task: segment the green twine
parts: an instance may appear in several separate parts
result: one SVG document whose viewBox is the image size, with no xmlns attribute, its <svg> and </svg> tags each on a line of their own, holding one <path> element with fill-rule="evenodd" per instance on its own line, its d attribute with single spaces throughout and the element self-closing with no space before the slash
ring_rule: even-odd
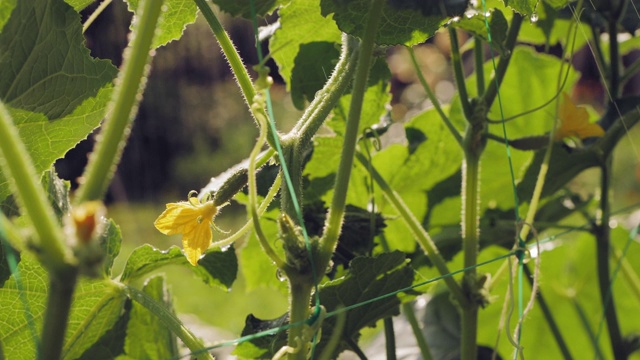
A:
<svg viewBox="0 0 640 360">
<path fill-rule="evenodd" d="M 514 211 L 517 225 L 521 223 L 521 219 L 518 211 L 519 207 L 519 200 L 515 181 L 515 177 L 508 135 L 507 134 L 505 119 L 501 98 L 501 94 L 498 80 L 494 76 L 494 80 L 497 91 L 497 95 L 504 140 L 505 138 L 505 147 L 508 160 L 512 184 L 512 188 L 514 196 Z M 522 321 L 523 315 L 523 272 L 522 268 L 524 264 L 523 260 L 525 254 L 524 250 L 526 245 L 525 241 L 521 237 L 518 231 L 517 238 L 518 245 L 516 251 L 516 255 L 519 263 L 518 270 L 518 308 L 519 320 Z M 488 34 L 489 49 L 491 56 L 494 72 L 497 72 L 497 68 L 495 58 L 492 47 L 492 40 L 488 17 L 486 16 L 487 12 L 486 0 L 482 0 L 484 15 L 485 13 L 485 24 Z M 522 328 L 520 328 L 517 335 L 517 343 L 519 349 L 520 347 Z M 517 359 L 519 351 L 514 352 L 514 359 Z M 483 69 L 476 69 L 476 71 L 483 71 Z"/>
</svg>

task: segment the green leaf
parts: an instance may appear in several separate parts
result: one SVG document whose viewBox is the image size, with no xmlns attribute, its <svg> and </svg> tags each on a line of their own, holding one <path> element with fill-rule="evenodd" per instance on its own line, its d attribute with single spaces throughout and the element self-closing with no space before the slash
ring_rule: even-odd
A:
<svg viewBox="0 0 640 360">
<path fill-rule="evenodd" d="M 565 339 L 572 355 L 576 359 L 593 358 L 595 352 L 594 345 L 588 334 L 589 329 L 595 333 L 603 320 L 596 264 L 596 248 L 593 236 L 587 232 L 574 232 L 560 236 L 555 241 L 545 244 L 540 265 L 540 290 L 548 303 L 552 308 L 552 313 Z M 534 306 L 533 310 L 528 314 L 524 323 L 524 334 L 521 345 L 530 351 L 535 351 L 535 357 L 550 359 L 562 358 L 539 306 Z M 638 319 L 637 315 L 638 299 L 632 291 L 621 271 L 613 282 L 613 290 L 620 326 L 624 333 L 628 333 L 637 328 Z M 478 342 L 485 344 L 495 344 L 497 340 L 495 334 L 509 280 L 507 275 L 492 284 L 493 293 L 500 296 L 498 302 L 485 308 L 479 315 Z M 640 271 L 640 244 L 632 240 L 626 256 L 628 263 L 636 274 Z M 617 226 L 611 233 L 613 247 L 621 251 L 629 240 L 629 232 Z M 604 358 L 612 358 L 605 323 L 598 342 L 604 354 Z M 502 354 L 512 354 L 513 348 L 503 333 L 500 339 L 498 351 Z M 484 261 L 505 252 L 486 249 L 479 261 Z M 488 271 L 493 272 L 500 267 L 501 261 L 482 268 L 483 272 Z M 590 329 L 586 328 L 578 313 L 578 306 L 583 311 Z M 524 288 L 523 299 L 529 299 L 530 287 L 525 283 Z M 512 330 L 517 320 L 517 316 L 512 316 L 511 325 Z M 534 263 L 531 259 L 528 264 L 533 271 Z M 540 344 L 550 344 L 541 348 Z"/>
<path fill-rule="evenodd" d="M 111 219 L 107 220 L 105 229 L 98 239 L 100 246 L 105 254 L 105 258 L 103 264 L 103 273 L 107 278 L 111 278 L 113 264 L 120 251 L 122 240 L 122 235 L 119 226 Z"/>
<path fill-rule="evenodd" d="M 84 360 L 112 360 L 124 353 L 127 325 L 130 317 L 132 301 L 128 299 L 125 302 L 123 313 L 115 324 L 85 351 L 79 359 Z"/>
<path fill-rule="evenodd" d="M 396 295 L 379 299 L 377 298 L 410 286 L 413 280 L 414 274 L 413 270 L 405 260 L 405 255 L 398 251 L 389 253 L 385 253 L 375 257 L 358 257 L 351 262 L 349 270 L 346 276 L 323 284 L 320 289 L 321 304 L 326 308 L 327 312 L 331 312 L 343 307 L 354 305 L 368 300 L 377 299 L 374 302 L 351 309 L 347 314 L 346 324 L 343 330 L 340 343 L 331 358 L 336 358 L 338 354 L 348 347 L 347 343 L 358 338 L 361 330 L 368 326 L 374 326 L 377 321 L 383 318 L 399 314 L 400 301 Z M 325 319 L 322 328 L 322 340 L 318 343 L 316 351 L 320 353 L 329 340 L 334 329 L 336 317 Z"/>
<path fill-rule="evenodd" d="M 40 173 L 50 169 L 54 162 L 61 157 L 94 130 L 100 123 L 103 117 L 112 92 L 112 86 L 109 84 L 100 90 L 97 96 L 86 100 L 70 114 L 64 118 L 50 119 L 41 114 L 23 110 L 10 109 L 11 114 L 28 151 L 33 161 L 37 172 Z M 10 193 L 9 183 L 0 172 L 0 201 L 5 199 Z"/>
<path fill-rule="evenodd" d="M 39 173 L 50 168 L 54 161 L 62 156 L 98 126 L 103 117 L 105 108 L 111 94 L 111 82 L 117 71 L 109 61 L 92 59 L 84 44 L 79 15 L 68 5 L 61 0 L 36 0 L 32 1 L 19 1 L 0 34 L 0 96 L 8 106 L 15 123 Z M 0 201 L 4 200 L 10 193 L 6 179 L 0 175 Z"/>
<path fill-rule="evenodd" d="M 6 104 L 15 109 L 20 109 L 42 114 L 50 120 L 62 118 L 70 114 L 87 99 L 96 96 L 100 88 L 111 81 L 117 71 L 108 60 L 97 60 L 90 57 L 88 49 L 83 45 L 84 39 L 81 30 L 80 17 L 71 7 L 61 0 L 35 0 L 33 1 L 19 1 L 0 35 L 0 96 Z"/>
<path fill-rule="evenodd" d="M 299 109 L 303 109 L 305 104 L 305 100 L 310 102 L 314 99 L 316 92 L 320 90 L 326 82 L 340 55 L 337 45 L 333 42 L 313 42 L 301 45 L 294 62 L 294 66 L 290 81 L 291 95 L 294 105 Z"/>
<path fill-rule="evenodd" d="M 431 109 L 420 114 L 407 123 L 405 127 L 409 141 L 408 145 L 393 144 L 373 156 L 373 165 L 394 190 L 399 193 L 417 218 L 421 219 L 426 216 L 428 202 L 427 191 L 443 180 L 456 173 L 462 160 L 462 152 L 459 146 L 435 110 Z M 412 234 L 387 201 L 382 196 L 380 191 L 376 190 L 377 194 L 376 203 L 382 213 L 391 219 L 387 222 L 388 226 L 385 232 L 390 248 L 411 252 L 415 250 L 416 244 Z M 366 180 L 354 178 L 354 183 L 361 183 Z"/>
<path fill-rule="evenodd" d="M 531 15 L 535 11 L 538 4 L 539 0 L 503 0 L 505 5 L 520 13 L 524 15 Z"/>
<path fill-rule="evenodd" d="M 0 290 L 0 341 L 8 358 L 36 358 L 36 339 L 39 334 L 33 334 L 30 329 L 41 329 L 46 305 L 48 284 L 47 273 L 33 257 L 26 253 L 22 253 L 22 259 L 18 268 L 22 285 L 19 288 L 13 275 Z M 73 359 L 77 358 L 115 324 L 119 317 L 126 299 L 120 287 L 108 280 L 90 280 L 82 279 L 76 288 L 69 318 L 63 353 L 63 359 Z"/>
<path fill-rule="evenodd" d="M 235 17 L 240 16 L 246 19 L 253 19 L 253 14 L 261 17 L 271 13 L 276 9 L 278 5 L 288 2 L 287 0 L 216 0 L 212 0 L 220 9 Z M 253 5 L 254 10 L 251 9 Z"/>
<path fill-rule="evenodd" d="M 75 359 L 79 357 L 109 330 L 113 327 L 120 317 L 126 298 L 120 286 L 114 282 L 107 280 L 93 280 L 81 279 L 76 289 L 69 319 L 63 355 L 63 359 Z"/>
<path fill-rule="evenodd" d="M 182 35 L 187 25 L 195 22 L 197 13 L 197 6 L 193 0 L 165 0 L 163 12 L 158 23 L 155 37 L 152 44 L 152 48 L 157 48 L 167 44 L 172 41 L 179 39 Z M 140 0 L 126 0 L 128 4 L 129 10 L 135 14 Z"/>
<path fill-rule="evenodd" d="M 125 345 L 126 358 L 133 359 L 168 359 L 177 357 L 178 354 L 176 337 L 164 324 L 156 315 L 137 302 L 133 302 L 129 321 L 127 327 L 127 335 Z M 142 291 L 161 304 L 172 310 L 172 302 L 165 286 L 165 281 L 163 276 L 155 276 L 147 281 L 143 287 Z"/>
<path fill-rule="evenodd" d="M 491 13 L 489 21 L 489 31 L 487 28 L 484 14 L 477 13 L 470 17 L 464 16 L 460 21 L 451 23 L 456 27 L 462 28 L 487 41 L 489 41 L 489 32 L 491 36 L 491 46 L 500 53 L 504 53 L 505 49 L 505 44 L 508 27 L 507 21 L 502 12 L 498 9 L 494 9 Z"/>
<path fill-rule="evenodd" d="M 92 0 L 65 0 L 65 2 L 73 7 L 78 12 L 96 1 Z"/>
<path fill-rule="evenodd" d="M 16 5 L 16 0 L 4 0 L 0 2 L 0 33 L 10 16 L 12 12 Z"/>
<path fill-rule="evenodd" d="M 260 337 L 238 344 L 233 352 L 234 355 L 249 359 L 272 358 L 275 353 L 282 347 L 286 345 L 287 339 L 287 335 L 286 331 L 281 331 L 276 334 Z M 250 313 L 245 320 L 245 326 L 242 331 L 241 336 L 247 336 L 271 329 L 278 328 L 288 324 L 289 320 L 288 312 L 278 318 L 269 320 L 263 320 L 256 317 Z"/>
<path fill-rule="evenodd" d="M 257 239 L 253 231 L 246 242 L 240 248 L 240 255 L 241 271 L 246 283 L 246 290 L 250 291 L 258 288 L 265 287 L 276 289 L 284 294 L 288 294 L 288 289 L 286 281 L 278 275 L 276 266 L 264 252 Z M 260 220 L 261 226 L 266 238 L 271 241 L 271 245 L 278 253 L 284 259 L 284 253 L 281 246 L 278 242 L 279 236 L 278 228 L 275 220 L 279 214 L 278 209 L 273 208 L 264 213 Z"/>
<path fill-rule="evenodd" d="M 173 246 L 164 252 L 148 244 L 145 244 L 135 249 L 128 259 L 120 279 L 125 283 L 130 282 L 163 266 L 177 264 L 189 264 L 180 247 Z M 228 291 L 236 277 L 237 269 L 237 261 L 234 249 L 231 247 L 224 251 L 212 248 L 207 250 L 204 257 L 199 260 L 197 268 L 190 265 L 188 267 L 206 283 L 210 285 L 220 286 Z"/>
<path fill-rule="evenodd" d="M 334 21 L 330 18 L 323 17 L 320 13 L 320 0 L 308 0 L 304 1 L 292 1 L 288 4 L 280 8 L 279 13 L 281 27 L 274 34 L 269 44 L 270 51 L 273 58 L 278 66 L 280 74 L 287 84 L 287 90 L 291 89 L 292 74 L 295 67 L 295 61 L 302 45 L 317 42 L 340 43 L 341 38 L 341 34 Z M 332 68 L 326 70 L 328 75 L 332 72 Z M 297 70 L 304 74 L 304 70 Z"/>
<path fill-rule="evenodd" d="M 392 45 L 403 44 L 410 46 L 423 42 L 433 35 L 448 19 L 444 16 L 439 15 L 431 16 L 426 16 L 422 13 L 410 8 L 403 9 L 395 7 L 388 2 L 385 2 L 383 10 L 384 15 L 381 19 L 376 38 L 376 43 L 380 45 Z M 341 31 L 357 37 L 362 38 L 365 27 L 365 23 L 371 2 L 367 0 L 353 0 L 349 1 L 335 0 L 321 0 L 322 15 L 326 17 L 332 15 Z"/>
</svg>

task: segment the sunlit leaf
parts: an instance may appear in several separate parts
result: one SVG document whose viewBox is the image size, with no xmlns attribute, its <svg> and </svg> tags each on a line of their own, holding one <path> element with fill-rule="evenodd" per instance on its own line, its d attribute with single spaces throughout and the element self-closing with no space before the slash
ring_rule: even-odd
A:
<svg viewBox="0 0 640 360">
<path fill-rule="evenodd" d="M 187 25 L 195 22 L 197 13 L 197 6 L 193 0 L 164 0 L 164 9 L 158 23 L 155 37 L 152 44 L 152 48 L 156 48 L 165 45 L 170 42 L 179 39 L 182 35 Z M 129 9 L 135 14 L 140 0 L 126 0 L 129 5 Z"/>
</svg>

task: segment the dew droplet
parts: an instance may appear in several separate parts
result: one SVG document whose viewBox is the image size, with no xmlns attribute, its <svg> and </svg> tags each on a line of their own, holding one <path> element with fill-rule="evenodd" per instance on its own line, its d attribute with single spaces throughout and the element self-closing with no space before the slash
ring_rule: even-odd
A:
<svg viewBox="0 0 640 360">
<path fill-rule="evenodd" d="M 534 24 L 539 20 L 538 14 L 537 12 L 533 12 L 530 17 L 530 21 L 533 25 Z"/>
<path fill-rule="evenodd" d="M 276 271 L 276 278 L 281 282 L 286 280 L 286 276 L 283 271 L 279 268 Z"/>
</svg>

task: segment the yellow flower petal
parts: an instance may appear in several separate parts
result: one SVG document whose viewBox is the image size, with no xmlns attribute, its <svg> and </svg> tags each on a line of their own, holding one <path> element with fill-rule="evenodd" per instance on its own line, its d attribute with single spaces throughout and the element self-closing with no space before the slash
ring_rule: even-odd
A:
<svg viewBox="0 0 640 360">
<path fill-rule="evenodd" d="M 604 135 L 604 131 L 597 123 L 589 123 L 589 117 L 585 108 L 576 106 L 571 99 L 566 93 L 563 93 L 564 99 L 560 109 L 559 119 L 560 121 L 560 125 L 555 134 L 555 140 L 561 140 L 568 137 L 573 137 L 581 139 L 592 137 L 600 137 Z"/>
<path fill-rule="evenodd" d="M 185 255 L 191 264 L 196 266 L 199 258 L 212 242 L 212 235 L 211 226 L 213 219 L 217 212 L 217 207 L 211 202 L 200 204 L 192 201 L 188 202 L 171 203 L 167 204 L 166 209 L 154 222 L 155 227 L 161 232 L 166 235 L 183 234 L 183 246 Z"/>
</svg>

